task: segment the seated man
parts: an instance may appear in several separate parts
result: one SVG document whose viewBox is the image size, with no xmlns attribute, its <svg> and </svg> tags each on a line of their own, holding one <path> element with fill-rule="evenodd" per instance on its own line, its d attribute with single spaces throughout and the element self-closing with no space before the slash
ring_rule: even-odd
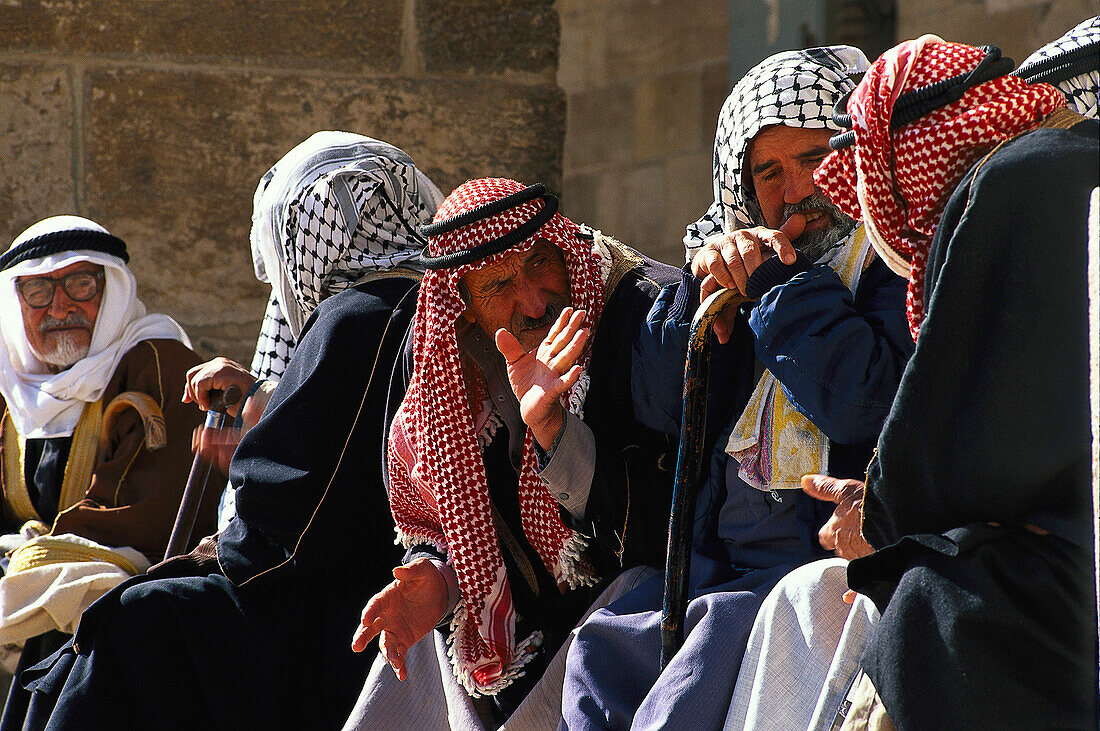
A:
<svg viewBox="0 0 1100 731">
<path fill-rule="evenodd" d="M 380 449 L 389 397 L 400 398 L 403 371 L 395 366 L 414 306 L 421 240 L 414 231 L 429 219 L 441 195 L 404 152 L 383 142 L 341 131 L 316 134 L 290 151 L 259 183 L 254 221 L 270 278 L 288 283 L 276 290 L 296 341 L 296 349 L 260 421 L 241 440 L 229 476 L 237 492 L 237 515 L 216 540 L 216 560 L 195 553 L 159 565 L 148 576 L 119 587 L 87 610 L 71 646 L 21 677 L 41 703 L 31 728 L 42 728 L 52 699 L 61 697 L 48 722 L 50 728 L 95 729 L 140 728 L 340 728 L 366 677 L 367 659 L 350 651 L 347 640 L 372 584 L 385 582 L 397 556 L 382 480 Z"/>
<path fill-rule="evenodd" d="M 859 693 L 845 723 L 859 728 L 886 712 L 897 728 L 1097 728 L 1097 625 L 1092 552 L 1096 524 L 1091 505 L 1086 221 L 1090 196 L 1097 184 L 1100 124 L 1067 109 L 1064 95 L 1045 83 L 1029 86 L 1007 73 L 1012 63 L 992 52 L 926 36 L 891 49 L 875 62 L 846 105 L 853 131 L 832 141 L 837 150 L 815 173 L 815 180 L 842 209 L 863 219 L 881 256 L 897 271 L 909 273 L 909 324 L 916 346 L 863 484 L 851 486 L 864 498 L 862 536 L 878 551 L 849 565 L 850 586 L 872 598 L 883 613 L 862 662 L 878 698 Z"/>
<path fill-rule="evenodd" d="M 226 358 L 216 358 L 189 371 L 184 401 L 193 401 L 206 411 L 211 390 L 238 386 L 247 398 L 229 408 L 229 415 L 236 417 L 235 432 L 220 439 L 209 452 L 227 461 L 242 434 L 257 423 L 293 355 L 305 321 L 323 299 L 355 283 L 365 272 L 384 273 L 387 259 L 392 261 L 392 275 L 419 278 L 420 270 L 408 253 L 394 255 L 396 245 L 416 247 L 400 221 L 389 220 L 389 200 L 403 192 L 384 185 L 385 177 L 367 181 L 376 188 L 369 196 L 354 173 L 355 161 L 375 156 L 390 157 L 401 151 L 384 143 L 347 132 L 318 132 L 289 153 L 264 175 L 256 192 L 250 246 L 256 278 L 271 287 L 271 293 L 258 336 L 250 370 Z M 333 183 L 322 178 L 317 199 L 296 200 L 311 182 L 300 167 L 312 157 L 328 154 L 349 168 L 331 177 L 347 179 L 362 210 L 343 210 L 346 200 L 338 190 L 330 192 Z M 417 180 L 407 182 L 430 217 L 444 196 L 419 168 L 408 168 Z M 227 486 L 219 513 L 219 528 L 224 528 L 234 513 L 235 490 Z M 305 207 L 316 216 L 284 234 L 279 227 L 301 215 Z M 287 190 L 296 184 L 301 190 Z"/>
<path fill-rule="evenodd" d="M 716 728 L 724 719 L 746 640 L 762 596 L 790 569 L 825 554 L 816 535 L 831 506 L 800 491 L 802 473 L 821 472 L 847 477 L 862 474 L 911 348 L 905 325 L 904 282 L 873 255 L 865 231 L 823 197 L 809 176 L 829 150 L 832 105 L 855 85 L 848 76 L 866 69 L 864 54 L 849 46 L 780 53 L 763 61 L 738 82 L 722 109 L 715 142 L 714 205 L 685 237 L 696 278 L 687 273 L 678 291 L 664 292 L 652 317 L 652 336 L 640 341 L 645 367 L 633 383 L 650 424 L 671 432 L 680 429 L 680 396 L 688 327 L 700 294 L 722 286 L 746 292 L 748 280 L 770 253 L 792 264 L 798 251 L 810 262 L 788 272 L 758 300 L 714 325 L 722 345 L 712 355 L 705 464 L 697 507 L 684 645 L 662 673 L 659 660 L 662 584 L 660 577 L 591 617 L 579 630 L 568 657 L 563 713 L 568 728 Z"/>
<path fill-rule="evenodd" d="M 636 421 L 631 393 L 632 348 L 657 293 L 676 278 L 676 269 L 648 260 L 603 234 L 581 228 L 556 211 L 558 201 L 539 185 L 527 187 L 507 179 L 481 179 L 464 183 L 444 201 L 427 233 L 426 265 L 412 338 L 413 378 L 392 426 L 389 443 L 390 502 L 401 542 L 409 550 L 393 581 L 366 605 L 353 647 L 361 651 L 378 634 L 381 652 L 349 724 L 365 729 L 458 728 L 477 721 L 479 709 L 490 728 L 510 717 L 541 677 L 547 700 L 539 708 L 523 708 L 511 722 L 553 728 L 559 719 L 561 647 L 600 589 L 624 567 L 663 562 L 672 476 L 658 465 L 669 463 L 670 440 Z M 472 699 L 486 694 L 492 707 L 475 709 Z"/>
<path fill-rule="evenodd" d="M 164 314 L 148 314 L 138 298 L 125 243 L 92 221 L 74 216 L 56 216 L 36 223 L 17 238 L 0 258 L 0 409 L 3 415 L 0 461 L 4 486 L 2 518 L 5 552 L 12 551 L 34 536 L 47 535 L 15 554 L 0 587 L 4 600 L 0 628 L 3 644 L 31 638 L 22 657 L 23 664 L 36 662 L 64 642 L 64 635 L 50 630 L 72 631 L 84 607 L 111 587 L 163 557 L 191 464 L 191 432 L 203 419 L 198 410 L 178 403 L 186 370 L 199 361 L 180 325 Z M 204 503 L 197 516 L 200 530 L 213 528 L 216 500 Z"/>
</svg>

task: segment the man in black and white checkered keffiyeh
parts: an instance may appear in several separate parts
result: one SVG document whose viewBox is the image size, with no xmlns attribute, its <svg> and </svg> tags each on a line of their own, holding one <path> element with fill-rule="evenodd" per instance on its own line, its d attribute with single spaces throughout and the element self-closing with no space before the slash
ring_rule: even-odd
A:
<svg viewBox="0 0 1100 731">
<path fill-rule="evenodd" d="M 1070 78 L 1052 82 L 1065 96 L 1070 107 L 1086 117 L 1097 118 L 1100 114 L 1098 106 L 1098 97 L 1100 87 L 1100 16 L 1095 16 L 1084 21 L 1059 38 L 1036 51 L 1021 63 L 1016 75 L 1028 78 L 1030 68 L 1042 61 L 1075 49 L 1092 45 L 1092 51 L 1088 56 L 1092 59 L 1088 69 Z"/>
<path fill-rule="evenodd" d="M 263 176 L 255 193 L 251 245 L 257 278 L 272 285 L 272 295 L 266 311 L 251 368 L 255 377 L 278 380 L 294 351 L 296 339 L 306 319 L 323 299 L 367 279 L 410 270 L 422 272 L 418 257 L 423 244 L 417 227 L 429 221 L 444 196 L 403 151 L 384 142 L 348 132 L 325 131 L 316 133 L 289 152 Z"/>
<path fill-rule="evenodd" d="M 868 62 L 863 52 L 851 46 L 833 46 L 778 53 L 766 59 L 751 70 L 736 84 L 720 112 L 715 140 L 713 164 L 714 202 L 699 220 L 688 226 L 684 241 L 688 262 L 710 235 L 766 224 L 754 195 L 745 185 L 742 172 L 749 144 L 762 129 L 775 125 L 807 128 L 840 130 L 832 120 L 833 108 L 839 97 L 856 86 L 850 76 L 867 70 Z"/>
</svg>

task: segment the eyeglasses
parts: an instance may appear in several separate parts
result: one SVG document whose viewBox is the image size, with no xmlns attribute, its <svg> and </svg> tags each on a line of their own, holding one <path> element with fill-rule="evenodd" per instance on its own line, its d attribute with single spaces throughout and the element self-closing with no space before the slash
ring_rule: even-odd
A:
<svg viewBox="0 0 1100 731">
<path fill-rule="evenodd" d="M 94 298 L 100 291 L 105 275 L 103 271 L 78 271 L 60 278 L 36 277 L 15 282 L 17 290 L 28 306 L 38 309 L 47 307 L 52 303 L 58 284 L 62 287 L 69 299 L 76 302 L 85 302 Z"/>
</svg>

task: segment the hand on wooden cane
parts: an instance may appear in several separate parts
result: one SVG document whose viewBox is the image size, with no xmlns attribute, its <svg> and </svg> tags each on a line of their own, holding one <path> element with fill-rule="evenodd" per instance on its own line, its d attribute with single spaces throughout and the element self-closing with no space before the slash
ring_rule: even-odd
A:
<svg viewBox="0 0 1100 731">
<path fill-rule="evenodd" d="M 496 331 L 496 345 L 508 364 L 508 375 L 513 391 L 520 403 L 521 416 L 544 451 L 550 449 L 564 424 L 564 414 L 559 400 L 577 381 L 582 371 L 577 362 L 584 350 L 590 331 L 583 326 L 587 311 L 565 307 L 546 336 L 537 348 L 529 352 L 525 352 L 516 337 L 503 328 Z"/>
<path fill-rule="evenodd" d="M 227 475 L 232 457 L 241 439 L 241 430 L 234 428 L 230 422 L 225 421 L 224 415 L 239 408 L 243 390 L 237 383 L 230 383 L 224 391 L 218 387 L 208 387 L 201 390 L 202 402 L 199 407 L 208 412 L 205 423 L 195 428 L 192 434 L 192 451 L 204 464 L 213 464 L 223 475 Z M 190 374 L 184 397 L 185 403 L 192 390 Z"/>
<path fill-rule="evenodd" d="M 438 624 L 447 608 L 447 582 L 428 558 L 419 558 L 410 563 L 393 569 L 394 580 L 370 600 L 362 612 L 361 622 L 352 639 L 352 651 L 362 652 L 373 638 L 380 635 L 379 646 L 382 656 L 402 682 L 407 676 L 406 656 L 409 648 L 425 636 Z"/>
<path fill-rule="evenodd" d="M 184 393 L 181 400 L 184 403 L 193 402 L 204 411 L 209 411 L 211 406 L 211 392 L 217 390 L 226 391 L 233 386 L 237 387 L 242 394 L 247 392 L 256 379 L 246 368 L 224 357 L 218 357 L 193 367 L 187 372 Z M 226 412 L 236 418 L 240 401 L 228 405 Z"/>
<path fill-rule="evenodd" d="M 728 234 L 716 234 L 707 238 L 703 246 L 694 256 L 691 263 L 693 276 L 702 280 L 700 290 L 700 302 L 721 288 L 732 289 L 745 295 L 748 279 L 762 262 L 773 255 L 778 255 L 785 264 L 794 264 L 796 250 L 791 242 L 802 234 L 807 223 L 804 214 L 794 214 L 783 223 L 778 231 L 763 227 L 740 229 Z M 713 330 L 720 343 L 726 343 L 731 333 L 737 308 L 728 308 L 714 321 Z"/>
</svg>

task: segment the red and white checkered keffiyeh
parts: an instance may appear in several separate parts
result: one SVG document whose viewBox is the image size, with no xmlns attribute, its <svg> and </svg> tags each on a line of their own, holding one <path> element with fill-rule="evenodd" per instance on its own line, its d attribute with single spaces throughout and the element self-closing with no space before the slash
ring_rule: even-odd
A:
<svg viewBox="0 0 1100 731">
<path fill-rule="evenodd" d="M 420 287 L 414 330 L 414 370 L 410 385 L 392 426 L 389 453 L 390 501 L 400 540 L 406 545 L 428 543 L 446 552 L 456 573 L 462 597 L 452 625 L 450 654 L 455 675 L 471 694 L 495 694 L 516 679 L 542 639 L 538 632 L 518 643 L 515 637 L 515 613 L 492 515 L 485 469 L 474 417 L 483 411 L 483 384 L 467 389 L 454 325 L 464 309 L 457 286 L 464 273 L 496 264 L 513 253 L 525 251 L 543 237 L 563 251 L 568 272 L 572 306 L 588 311 L 588 326 L 593 332 L 603 306 L 602 280 L 591 243 L 577 237 L 577 226 L 558 213 L 526 241 L 477 263 L 427 272 Z M 561 522 L 558 505 L 538 478 L 533 439 L 529 429 L 525 438 L 518 491 L 523 532 L 559 585 L 574 588 L 596 582 L 583 553 L 584 540 Z M 503 235 L 533 217 L 544 203 L 538 199 L 430 239 L 427 253 L 434 256 L 465 250 Z M 508 179 L 483 179 L 466 182 L 445 199 L 434 217 L 438 222 L 519 191 L 525 186 Z"/>
<path fill-rule="evenodd" d="M 896 46 L 874 62 L 848 102 L 856 144 L 832 153 L 813 174 L 818 185 L 845 213 L 863 221 L 879 255 L 902 276 L 908 275 L 907 311 L 912 337 L 917 337 L 924 314 L 923 289 L 927 252 L 949 196 L 970 168 L 998 144 L 1037 127 L 1044 117 L 1065 104 L 1064 96 L 1053 87 L 1044 83 L 1031 86 L 1015 76 L 1004 76 L 971 88 L 959 100 L 891 132 L 890 121 L 896 100 L 908 91 L 973 70 L 984 57 L 983 50 L 928 35 Z"/>
</svg>

